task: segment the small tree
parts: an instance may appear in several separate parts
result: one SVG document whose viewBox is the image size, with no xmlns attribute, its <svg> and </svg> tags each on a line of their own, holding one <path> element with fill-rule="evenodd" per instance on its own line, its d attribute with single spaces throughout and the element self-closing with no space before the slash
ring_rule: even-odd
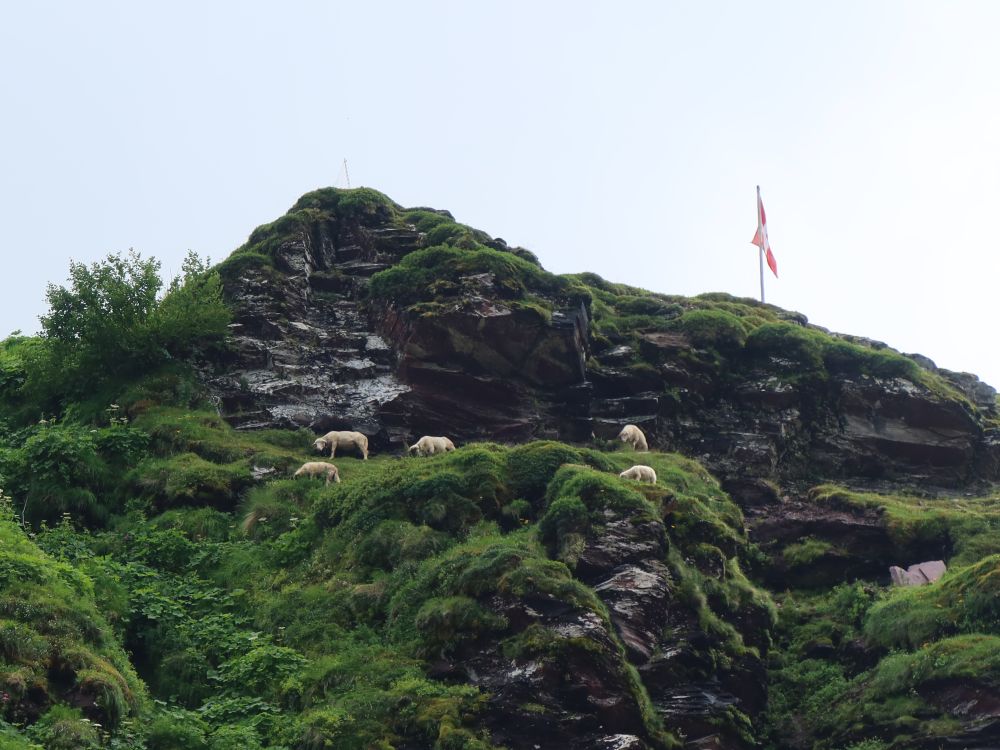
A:
<svg viewBox="0 0 1000 750">
<path fill-rule="evenodd" d="M 126 256 L 111 254 L 104 261 L 90 265 L 74 262 L 70 264 L 70 288 L 49 284 L 46 293 L 50 311 L 40 318 L 49 356 L 77 377 L 83 374 L 88 384 L 110 380 L 136 369 L 151 365 L 157 357 L 149 325 L 150 318 L 157 306 L 157 295 L 163 285 L 159 275 L 160 263 L 153 258 L 145 259 L 131 249 Z M 47 372 L 47 376 L 66 382 L 54 372 Z"/>
<path fill-rule="evenodd" d="M 25 353 L 27 379 L 22 389 L 40 408 L 53 409 L 72 400 L 91 398 L 158 369 L 175 360 L 185 360 L 222 342 L 231 315 L 223 300 L 220 276 L 192 251 L 182 265 L 182 275 L 172 280 L 163 296 L 159 262 L 130 250 L 127 254 L 112 254 L 101 262 L 90 264 L 70 262 L 69 287 L 48 285 L 49 313 L 41 317 L 41 345 Z"/>
</svg>

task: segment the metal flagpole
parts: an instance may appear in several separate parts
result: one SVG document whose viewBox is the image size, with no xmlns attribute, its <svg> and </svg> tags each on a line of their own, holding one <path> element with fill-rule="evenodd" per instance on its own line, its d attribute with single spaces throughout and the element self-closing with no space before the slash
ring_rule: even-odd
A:
<svg viewBox="0 0 1000 750">
<path fill-rule="evenodd" d="M 763 270 L 764 266 L 764 239 L 763 228 L 761 222 L 761 216 L 760 207 L 761 201 L 759 184 L 757 187 L 757 204 L 756 208 L 758 216 L 758 228 L 757 233 L 760 241 L 759 250 L 760 294 L 762 305 L 765 301 L 764 278 L 764 274 Z"/>
</svg>

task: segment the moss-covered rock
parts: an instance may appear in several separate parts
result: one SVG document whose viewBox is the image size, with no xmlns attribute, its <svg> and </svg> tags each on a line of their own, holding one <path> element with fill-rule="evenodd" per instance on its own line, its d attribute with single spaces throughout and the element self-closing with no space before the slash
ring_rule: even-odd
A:
<svg viewBox="0 0 1000 750">
<path fill-rule="evenodd" d="M 5 518 L 0 519 L 0 688 L 4 692 L 3 717 L 8 722 L 33 722 L 53 706 L 71 706 L 83 710 L 87 718 L 112 730 L 126 717 L 135 715 L 146 706 L 146 693 L 120 643 L 96 606 L 93 581 L 71 565 L 52 559 L 31 542 L 23 530 L 10 520 L 10 505 L 3 505 Z M 75 717 L 74 729 L 50 729 L 53 734 L 97 737 L 96 730 L 81 728 Z"/>
</svg>

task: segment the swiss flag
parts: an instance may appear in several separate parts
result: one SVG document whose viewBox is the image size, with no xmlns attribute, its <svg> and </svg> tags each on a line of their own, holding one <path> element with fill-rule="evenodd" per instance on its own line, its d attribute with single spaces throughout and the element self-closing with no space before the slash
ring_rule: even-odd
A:
<svg viewBox="0 0 1000 750">
<path fill-rule="evenodd" d="M 776 261 L 771 250 L 768 238 L 766 222 L 766 217 L 760 194 L 760 189 L 758 185 L 757 193 L 758 228 L 752 242 L 763 250 L 768 266 L 777 278 L 778 274 Z"/>
</svg>

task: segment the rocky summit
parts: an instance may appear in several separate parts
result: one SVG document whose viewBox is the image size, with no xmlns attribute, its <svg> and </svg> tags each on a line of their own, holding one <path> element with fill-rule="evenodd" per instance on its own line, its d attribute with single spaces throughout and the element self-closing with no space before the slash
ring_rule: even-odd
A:
<svg viewBox="0 0 1000 750">
<path fill-rule="evenodd" d="M 624 423 L 638 424 L 659 448 L 699 457 L 748 505 L 767 491 L 763 479 L 814 481 L 821 478 L 915 482 L 954 488 L 996 479 L 1000 466 L 1000 434 L 995 390 L 971 374 L 947 372 L 922 355 L 903 356 L 878 342 L 833 333 L 809 324 L 804 316 L 752 301 L 712 293 L 689 299 L 631 289 L 587 274 L 559 278 L 545 272 L 531 253 L 459 224 L 445 211 L 403 208 L 371 190 L 351 193 L 330 189 L 305 195 L 285 216 L 261 228 L 221 266 L 227 299 L 234 311 L 232 358 L 210 383 L 226 420 L 243 430 L 267 427 L 359 430 L 381 447 L 396 448 L 424 433 L 448 432 L 462 440 L 613 439 Z"/>
<path fill-rule="evenodd" d="M 682 297 L 633 288 L 589 274 L 551 275 L 533 253 L 460 223 L 446 210 L 401 207 L 377 191 L 327 189 L 308 193 L 213 269 L 193 256 L 163 295 L 156 263 L 133 254 L 71 269 L 71 287 L 51 287 L 42 335 L 0 341 L 0 750 L 113 748 L 117 750 L 521 749 L 880 750 L 1000 747 L 1000 416 L 996 391 L 973 375 L 940 369 L 927 357 L 812 325 L 799 313 L 719 293 Z M 312 443 L 334 429 L 366 436 L 370 457 L 349 448 L 319 455 Z M 448 437 L 439 452 L 406 450 L 423 435 Z M 648 452 L 617 439 L 629 423 L 645 434 Z"/>
</svg>

